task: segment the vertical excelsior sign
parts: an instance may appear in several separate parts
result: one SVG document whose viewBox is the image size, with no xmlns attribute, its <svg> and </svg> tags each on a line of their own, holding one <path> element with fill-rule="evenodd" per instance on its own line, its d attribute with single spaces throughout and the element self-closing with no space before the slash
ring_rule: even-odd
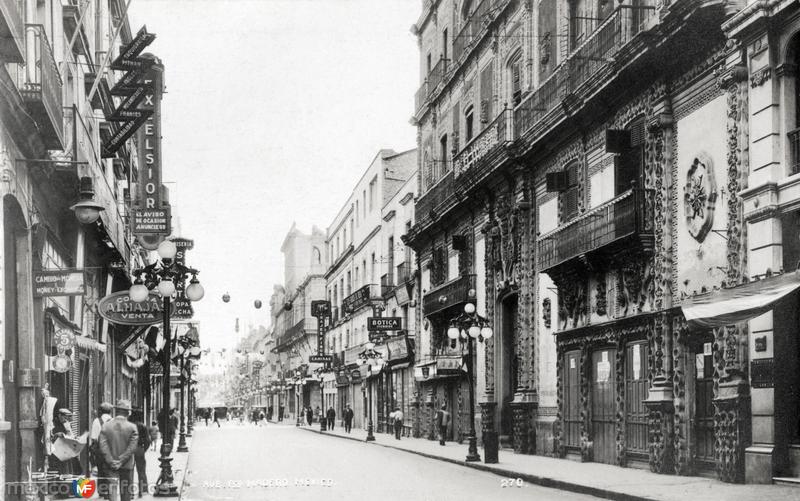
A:
<svg viewBox="0 0 800 501">
<path fill-rule="evenodd" d="M 163 92 L 163 74 L 164 68 L 160 61 L 156 59 L 145 75 L 144 82 L 147 86 L 148 92 L 143 101 L 143 109 L 151 112 L 144 125 L 139 131 L 139 169 L 138 195 L 139 205 L 134 211 L 133 224 L 133 233 L 139 236 L 150 235 L 168 235 L 171 231 L 171 221 L 169 207 L 164 204 L 162 198 L 161 153 L 161 100 Z M 140 241 L 149 239 L 140 237 Z"/>
</svg>

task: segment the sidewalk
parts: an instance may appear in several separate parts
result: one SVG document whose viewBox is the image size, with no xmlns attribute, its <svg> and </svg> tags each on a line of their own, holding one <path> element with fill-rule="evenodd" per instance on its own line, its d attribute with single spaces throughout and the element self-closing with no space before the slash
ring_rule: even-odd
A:
<svg viewBox="0 0 800 501">
<path fill-rule="evenodd" d="M 147 474 L 148 483 L 150 492 L 142 496 L 142 501 L 152 501 L 165 498 L 157 498 L 152 495 L 155 489 L 155 486 L 160 474 L 159 451 L 161 443 L 159 439 L 158 443 L 158 447 L 154 452 L 152 445 L 146 454 Z M 175 485 L 178 487 L 178 497 L 173 499 L 180 499 L 188 461 L 191 451 L 192 437 L 186 437 L 186 442 L 190 452 L 176 452 L 174 449 L 170 456 L 173 458 L 172 467 Z M 134 472 L 134 483 L 139 479 Z M 176 438 L 175 447 L 177 450 L 178 441 Z"/>
<path fill-rule="evenodd" d="M 375 433 L 376 442 L 365 442 L 366 431 L 354 428 L 349 435 L 337 426 L 333 432 L 320 432 L 318 427 L 301 427 L 307 431 L 339 438 L 363 441 L 365 445 L 374 445 L 400 450 L 430 458 L 449 462 L 511 478 L 521 478 L 526 482 L 567 491 L 582 493 L 610 499 L 660 501 L 701 501 L 800 500 L 800 488 L 777 485 L 747 484 L 730 484 L 709 478 L 656 474 L 646 470 L 620 467 L 598 463 L 587 463 L 541 456 L 518 454 L 501 450 L 498 463 L 466 462 L 467 443 L 448 442 L 444 447 L 436 441 L 403 437 L 399 442 L 391 434 Z M 483 451 L 479 447 L 479 452 L 483 459 Z"/>
</svg>

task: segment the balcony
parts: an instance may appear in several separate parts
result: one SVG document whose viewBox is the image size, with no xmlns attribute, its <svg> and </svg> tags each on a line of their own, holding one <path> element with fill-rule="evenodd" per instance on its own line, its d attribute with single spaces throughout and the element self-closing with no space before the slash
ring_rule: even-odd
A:
<svg viewBox="0 0 800 501">
<path fill-rule="evenodd" d="M 454 176 L 457 178 L 469 170 L 475 165 L 484 157 L 494 152 L 498 146 L 499 146 L 513 139 L 508 133 L 513 126 L 513 115 L 509 109 L 505 109 L 477 135 L 468 142 L 456 155 L 453 160 L 454 169 Z"/>
<path fill-rule="evenodd" d="M 490 22 L 490 5 L 494 0 L 483 0 L 476 8 L 472 14 L 465 22 L 463 27 L 453 39 L 453 61 L 459 61 L 477 39 Z"/>
<path fill-rule="evenodd" d="M 789 174 L 792 175 L 800 172 L 800 128 L 799 128 L 792 131 L 787 134 L 789 144 L 790 156 L 790 170 Z"/>
<path fill-rule="evenodd" d="M 25 55 L 23 11 L 23 3 L 19 0 L 0 0 L 0 60 L 13 63 L 23 63 Z"/>
<path fill-rule="evenodd" d="M 434 288 L 423 296 L 423 311 L 425 316 L 440 312 L 453 306 L 467 302 L 469 298 L 469 290 L 475 288 L 475 275 L 463 275 L 463 276 Z"/>
<path fill-rule="evenodd" d="M 25 27 L 27 40 L 26 49 L 26 64 L 12 64 L 8 66 L 9 72 L 16 80 L 18 88 L 28 111 L 39 127 L 41 137 L 46 148 L 52 150 L 64 150 L 64 133 L 63 128 L 64 122 L 62 106 L 62 83 L 48 39 L 42 25 L 33 25 L 29 24 Z"/>
<path fill-rule="evenodd" d="M 609 256 L 621 248 L 639 247 L 645 250 L 652 250 L 654 234 L 653 216 L 654 190 L 634 188 L 597 207 L 538 239 L 537 244 L 537 266 L 540 271 L 546 272 L 570 260 L 586 254 L 594 254 L 599 258 Z"/>
<path fill-rule="evenodd" d="M 415 94 L 415 110 L 419 111 L 431 95 L 437 88 L 439 84 L 443 81 L 447 72 L 448 64 L 448 60 L 441 57 L 428 74 L 423 83 Z"/>
<path fill-rule="evenodd" d="M 420 197 L 415 207 L 415 212 L 418 225 L 423 226 L 431 220 L 437 218 L 439 214 L 437 213 L 436 208 L 443 204 L 449 198 L 454 194 L 454 173 L 450 170 L 434 185 Z"/>
<path fill-rule="evenodd" d="M 278 338 L 275 349 L 278 351 L 283 351 L 303 337 L 306 331 L 305 319 L 302 319 L 291 327 L 286 330 L 283 335 Z"/>
<path fill-rule="evenodd" d="M 397 265 L 397 279 L 398 285 L 405 284 L 413 278 L 413 272 L 408 262 L 404 262 Z"/>
<path fill-rule="evenodd" d="M 394 287 L 393 278 L 391 274 L 386 274 L 381 277 L 381 296 L 386 299 L 394 294 Z"/>
<path fill-rule="evenodd" d="M 621 50 L 638 35 L 646 30 L 656 13 L 654 5 L 620 5 L 554 71 L 551 75 L 514 110 L 514 125 L 515 139 L 523 136 L 548 114 L 560 105 L 567 105 L 566 99 L 570 94 L 574 94 L 586 83 L 602 74 L 602 70 L 613 65 Z"/>
</svg>

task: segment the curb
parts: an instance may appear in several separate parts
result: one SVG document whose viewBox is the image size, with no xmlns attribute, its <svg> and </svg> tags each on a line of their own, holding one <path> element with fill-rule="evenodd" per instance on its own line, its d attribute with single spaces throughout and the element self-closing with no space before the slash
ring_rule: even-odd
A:
<svg viewBox="0 0 800 501">
<path fill-rule="evenodd" d="M 418 455 L 424 457 L 491 473 L 505 477 L 521 478 L 525 481 L 533 484 L 554 489 L 590 495 L 601 498 L 625 501 L 658 501 L 657 498 L 645 497 L 617 492 L 602 488 L 540 476 L 474 462 L 468 462 L 461 460 L 456 460 L 424 452 L 411 450 L 376 442 L 367 442 L 359 438 L 334 434 L 332 435 L 313 429 L 300 427 L 304 430 L 326 436 L 356 441 L 369 445 L 374 445 Z"/>
</svg>

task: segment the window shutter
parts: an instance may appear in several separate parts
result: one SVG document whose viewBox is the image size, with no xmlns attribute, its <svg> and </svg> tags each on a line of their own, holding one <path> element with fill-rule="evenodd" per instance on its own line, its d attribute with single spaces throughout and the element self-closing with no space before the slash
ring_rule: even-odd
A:
<svg viewBox="0 0 800 501">
<path fill-rule="evenodd" d="M 631 148 L 635 148 L 639 146 L 643 146 L 645 141 L 645 133 L 644 118 L 640 117 L 633 121 L 629 126 L 627 131 L 629 134 L 630 139 L 629 142 Z"/>
<path fill-rule="evenodd" d="M 560 192 L 566 190 L 568 187 L 567 171 L 558 171 L 560 172 L 546 173 L 546 192 Z"/>
<path fill-rule="evenodd" d="M 456 102 L 452 108 L 452 122 L 453 130 L 452 147 L 453 151 L 457 153 L 459 151 L 460 147 L 459 143 L 460 139 L 460 122 L 461 118 L 460 113 L 460 102 Z"/>
<path fill-rule="evenodd" d="M 521 82 L 520 61 L 518 60 L 511 64 L 511 78 L 512 96 L 512 100 L 515 106 L 521 102 L 521 88 L 522 90 Z"/>
<path fill-rule="evenodd" d="M 566 178 L 567 188 L 562 193 L 560 197 L 561 201 L 561 223 L 566 222 L 573 218 L 578 213 L 578 196 L 579 192 L 578 185 L 578 164 L 576 163 L 567 167 L 563 172 Z"/>
<path fill-rule="evenodd" d="M 480 83 L 480 93 L 481 97 L 480 110 L 481 115 L 480 118 L 481 123 L 488 123 L 493 119 L 492 112 L 493 82 L 493 62 L 485 67 L 481 72 Z"/>
</svg>

